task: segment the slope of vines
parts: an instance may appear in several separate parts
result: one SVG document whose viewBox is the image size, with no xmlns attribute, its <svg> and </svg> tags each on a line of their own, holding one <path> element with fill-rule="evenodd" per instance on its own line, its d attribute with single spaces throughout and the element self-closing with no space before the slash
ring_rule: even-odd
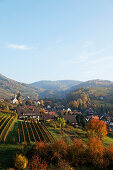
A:
<svg viewBox="0 0 113 170">
<path fill-rule="evenodd" d="M 0 141 L 1 143 L 12 144 L 28 144 L 32 142 L 42 141 L 46 143 L 51 143 L 55 141 L 54 137 L 53 137 L 44 124 L 41 123 L 33 120 L 34 119 L 28 120 L 17 120 L 17 116 L 12 114 L 10 114 L 0 113 Z"/>
</svg>

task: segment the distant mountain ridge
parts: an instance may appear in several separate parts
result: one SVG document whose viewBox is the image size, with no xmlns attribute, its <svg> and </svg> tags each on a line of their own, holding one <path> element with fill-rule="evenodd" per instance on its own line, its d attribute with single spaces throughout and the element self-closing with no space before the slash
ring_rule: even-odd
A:
<svg viewBox="0 0 113 170">
<path fill-rule="evenodd" d="M 21 93 L 23 97 L 28 97 L 26 96 L 34 97 L 38 95 L 40 98 L 47 97 L 57 97 L 62 98 L 60 97 L 64 96 L 64 91 L 68 89 L 74 85 L 81 83 L 80 81 L 71 80 L 67 80 L 49 81 L 40 81 L 30 84 L 21 83 L 6 77 L 4 75 L 0 74 L 0 98 L 10 97 L 14 95 L 14 93 L 20 92 Z"/>
<path fill-rule="evenodd" d="M 47 80 L 43 80 L 41 81 L 35 82 L 29 85 L 31 85 L 37 87 L 39 87 L 47 90 L 58 91 L 66 90 L 71 87 L 75 85 L 77 85 L 81 83 L 81 81 L 71 80 L 61 80 L 53 81 Z"/>
<path fill-rule="evenodd" d="M 59 80 L 55 81 L 45 80 L 36 82 L 29 84 L 21 83 L 6 77 L 1 74 L 0 75 L 0 98 L 4 98 L 13 96 L 14 94 L 15 93 L 20 92 L 24 98 L 25 97 L 29 96 L 32 97 L 36 97 L 38 94 L 39 98 L 51 97 L 49 98 L 64 98 L 70 91 L 74 91 L 80 88 L 89 88 L 100 87 L 113 88 L 113 82 L 111 81 L 106 80 L 102 80 L 96 79 L 98 80 L 92 80 L 84 82 L 73 80 Z"/>
</svg>

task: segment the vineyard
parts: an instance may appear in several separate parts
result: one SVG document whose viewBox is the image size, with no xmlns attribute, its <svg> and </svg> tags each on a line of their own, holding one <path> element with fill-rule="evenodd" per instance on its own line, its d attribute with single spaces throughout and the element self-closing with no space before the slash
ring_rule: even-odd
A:
<svg viewBox="0 0 113 170">
<path fill-rule="evenodd" d="M 14 116 L 10 114 L 2 114 L 4 113 L 0 114 L 0 141 L 1 143 L 12 144 L 28 144 L 32 142 L 42 141 L 48 143 L 48 142 L 51 143 L 55 141 L 54 137 L 53 137 L 44 124 L 39 122 L 32 119 L 28 120 L 17 120 L 17 119 L 15 115 Z"/>
<path fill-rule="evenodd" d="M 1 113 L 0 116 L 0 141 L 1 143 L 5 143 L 7 139 L 8 135 L 12 128 L 17 118 L 16 115 L 10 114 L 5 114 Z"/>
</svg>

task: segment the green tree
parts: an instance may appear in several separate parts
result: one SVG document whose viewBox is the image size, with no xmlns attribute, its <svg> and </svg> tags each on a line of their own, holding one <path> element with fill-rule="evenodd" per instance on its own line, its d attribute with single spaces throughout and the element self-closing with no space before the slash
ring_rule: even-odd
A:
<svg viewBox="0 0 113 170">
<path fill-rule="evenodd" d="M 44 105 L 44 101 L 42 100 L 41 99 L 40 103 L 43 107 Z"/>
<path fill-rule="evenodd" d="M 5 109 L 3 109 L 7 112 L 9 112 L 10 111 L 9 106 L 5 106 Z"/>
<path fill-rule="evenodd" d="M 66 123 L 65 124 L 65 119 L 63 118 L 58 118 L 58 123 L 61 129 L 63 129 L 64 128 Z"/>
<path fill-rule="evenodd" d="M 82 114 L 78 114 L 76 117 L 76 119 L 79 125 L 83 127 L 84 129 L 86 125 L 86 120 L 84 115 Z"/>
</svg>

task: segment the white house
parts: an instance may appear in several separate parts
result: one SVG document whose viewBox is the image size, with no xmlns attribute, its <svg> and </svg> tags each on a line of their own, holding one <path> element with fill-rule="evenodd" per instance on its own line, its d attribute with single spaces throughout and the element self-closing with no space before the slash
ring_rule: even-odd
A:
<svg viewBox="0 0 113 170">
<path fill-rule="evenodd" d="M 17 98 L 16 100 L 16 94 L 12 102 L 13 104 L 17 104 L 18 102 Z"/>
</svg>

